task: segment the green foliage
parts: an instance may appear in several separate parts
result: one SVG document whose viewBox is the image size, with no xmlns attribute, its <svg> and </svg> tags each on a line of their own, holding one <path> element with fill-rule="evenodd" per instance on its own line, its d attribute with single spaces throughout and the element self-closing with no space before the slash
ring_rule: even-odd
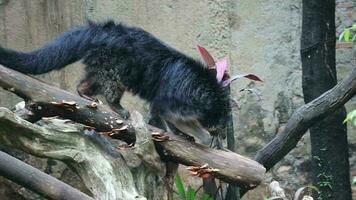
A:
<svg viewBox="0 0 356 200">
<path fill-rule="evenodd" d="M 188 186 L 188 189 L 186 193 L 186 200 L 195 200 L 195 192 L 191 186 Z"/>
<path fill-rule="evenodd" d="M 200 200 L 213 200 L 213 198 L 208 195 L 209 194 L 203 193 Z"/>
<path fill-rule="evenodd" d="M 354 185 L 356 185 L 356 176 L 353 176 L 352 183 Z"/>
<path fill-rule="evenodd" d="M 343 123 L 347 123 L 345 122 L 350 121 L 355 127 L 356 125 L 356 109 L 353 110 L 347 114 L 347 115 L 345 119 L 343 122 Z"/>
<path fill-rule="evenodd" d="M 186 199 L 184 186 L 182 181 L 179 175 L 177 174 L 175 177 L 175 184 L 178 191 L 178 194 L 184 199 Z"/>
<path fill-rule="evenodd" d="M 345 28 L 343 32 L 341 33 L 339 37 L 339 41 L 347 41 L 345 42 L 354 41 L 352 42 L 356 41 L 356 24 L 353 24 L 351 27 Z"/>
<path fill-rule="evenodd" d="M 175 177 L 175 182 L 176 188 L 178 193 L 181 198 L 181 199 L 186 200 L 196 200 L 196 193 L 194 189 L 190 186 L 189 185 L 187 191 L 185 191 L 184 185 L 178 173 Z M 212 200 L 214 199 L 207 194 L 203 192 L 201 197 L 200 200 Z"/>
</svg>

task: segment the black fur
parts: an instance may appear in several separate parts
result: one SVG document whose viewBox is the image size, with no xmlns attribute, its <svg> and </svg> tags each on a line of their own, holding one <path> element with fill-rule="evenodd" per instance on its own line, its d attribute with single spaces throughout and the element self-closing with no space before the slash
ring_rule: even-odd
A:
<svg viewBox="0 0 356 200">
<path fill-rule="evenodd" d="M 205 68 L 203 64 L 175 50 L 140 28 L 127 26 L 110 21 L 105 23 L 94 23 L 90 22 L 84 26 L 74 28 L 61 34 L 57 38 L 38 49 L 30 52 L 19 52 L 0 47 L 0 63 L 21 72 L 29 74 L 41 74 L 55 69 L 59 69 L 69 64 L 82 59 L 86 67 L 86 76 L 82 82 L 87 87 L 86 94 L 93 95 L 101 93 L 107 97 L 109 103 L 119 106 L 119 102 L 124 88 L 151 103 L 152 113 L 160 115 L 163 119 L 168 118 L 187 120 L 196 119 L 206 127 L 215 125 L 224 114 L 228 98 L 224 89 L 216 80 L 214 73 Z"/>
</svg>

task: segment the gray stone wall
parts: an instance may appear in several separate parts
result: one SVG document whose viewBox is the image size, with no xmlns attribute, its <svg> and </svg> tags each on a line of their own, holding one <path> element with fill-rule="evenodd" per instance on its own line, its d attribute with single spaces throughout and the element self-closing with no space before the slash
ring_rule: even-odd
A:
<svg viewBox="0 0 356 200">
<path fill-rule="evenodd" d="M 0 0 L 0 44 L 9 47 L 23 50 L 27 50 L 38 47 L 55 36 L 59 32 L 63 31 L 74 24 L 83 24 L 86 18 L 98 20 L 112 19 L 141 27 L 154 34 L 172 46 L 197 58 L 198 53 L 195 47 L 197 43 L 204 45 L 217 59 L 228 54 L 230 61 L 229 69 L 232 74 L 237 73 L 251 72 L 260 76 L 265 82 L 257 83 L 246 80 L 240 80 L 232 85 L 232 97 L 239 103 L 239 108 L 234 108 L 234 127 L 236 131 L 236 141 L 239 153 L 251 156 L 277 134 L 284 125 L 294 110 L 303 104 L 301 85 L 301 65 L 299 52 L 301 28 L 301 0 L 267 0 L 263 1 L 253 0 L 198 0 L 194 1 L 184 0 L 124 0 L 118 1 L 102 0 Z M 266 179 L 267 182 L 273 179 L 279 180 L 283 186 L 293 190 L 299 187 L 309 183 L 307 173 L 309 169 L 309 139 L 307 134 L 294 150 L 277 166 L 273 169 Z M 46 82 L 74 92 L 76 84 L 82 75 L 83 67 L 80 63 L 76 63 L 60 71 L 38 76 Z M 343 77 L 355 66 L 355 45 L 338 45 L 337 56 L 338 79 Z M 345 27 L 355 23 L 355 3 L 351 0 L 338 0 L 336 16 L 337 34 Z M 128 110 L 137 110 L 143 114 L 147 113 L 148 107 L 146 103 L 129 94 L 125 96 L 123 104 Z M 0 91 L 0 106 L 12 107 L 20 99 L 5 91 Z M 349 127 L 350 145 L 356 146 L 355 128 Z M 355 100 L 347 104 L 348 109 L 356 108 Z M 248 88 L 255 92 L 239 91 Z"/>
</svg>

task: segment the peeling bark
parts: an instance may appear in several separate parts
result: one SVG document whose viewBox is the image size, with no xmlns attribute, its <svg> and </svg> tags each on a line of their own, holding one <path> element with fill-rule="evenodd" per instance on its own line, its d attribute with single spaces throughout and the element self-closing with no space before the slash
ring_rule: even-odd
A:
<svg viewBox="0 0 356 200">
<path fill-rule="evenodd" d="M 31 123 L 20 118 L 10 111 L 4 108 L 0 108 L 0 140 L 3 145 L 19 149 L 36 156 L 56 159 L 62 161 L 76 171 L 93 195 L 95 199 L 146 199 L 140 195 L 136 189 L 132 175 L 124 159 L 119 153 L 114 154 L 104 150 L 100 145 L 92 140 L 91 132 L 85 131 L 83 125 L 68 122 L 68 120 L 50 119 L 44 119 L 39 122 L 41 126 Z"/>
</svg>

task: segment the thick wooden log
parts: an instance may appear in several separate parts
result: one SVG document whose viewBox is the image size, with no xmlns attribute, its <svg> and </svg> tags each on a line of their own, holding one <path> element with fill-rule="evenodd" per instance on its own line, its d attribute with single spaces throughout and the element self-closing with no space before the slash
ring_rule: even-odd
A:
<svg viewBox="0 0 356 200">
<path fill-rule="evenodd" d="M 224 181 L 242 187 L 240 188 L 250 189 L 256 187 L 263 180 L 265 172 L 265 168 L 255 161 L 230 151 L 219 150 L 208 148 L 203 145 L 188 141 L 172 133 L 167 132 L 162 134 L 168 138 L 162 140 L 158 140 L 154 143 L 163 150 L 159 152 L 167 159 L 173 162 L 177 162 L 189 166 L 195 166 L 199 167 L 206 165 L 208 169 L 212 168 L 211 175 Z M 153 133 L 158 133 L 158 131 L 150 127 Z"/>
<path fill-rule="evenodd" d="M 94 199 L 76 189 L 41 171 L 11 156 L 5 153 L 0 151 L 0 175 L 33 191 L 47 198 L 57 200 L 57 199 L 68 200 L 74 199 L 79 200 L 92 200 Z"/>
<path fill-rule="evenodd" d="M 134 134 L 134 129 L 131 122 L 126 120 L 122 120 L 119 115 L 111 111 L 104 105 L 98 105 L 96 109 L 91 107 L 91 102 L 78 96 L 51 86 L 15 71 L 0 66 L 0 86 L 18 95 L 27 101 L 27 108 L 36 115 L 41 116 L 59 116 L 94 127 L 99 131 L 106 127 L 110 131 L 117 128 L 111 128 L 111 119 L 114 123 L 117 118 L 124 126 L 115 125 L 119 130 L 126 126 L 127 131 L 122 134 L 120 131 L 118 135 L 124 135 L 133 132 Z M 183 140 L 171 133 L 165 133 L 161 130 L 151 126 L 148 126 L 149 131 L 166 135 L 171 139 L 161 141 L 154 137 L 156 144 L 162 148 L 162 152 L 161 156 L 174 162 L 184 164 L 188 166 L 203 166 L 207 163 L 209 168 L 216 169 L 211 174 L 226 182 L 242 186 L 244 188 L 252 188 L 259 184 L 263 179 L 265 171 L 264 167 L 252 160 L 234 153 L 220 150 L 213 150 L 207 147 L 189 141 Z M 50 103 L 53 102 L 60 102 L 65 99 L 65 104 Z M 75 102 L 78 108 L 68 105 Z"/>
<path fill-rule="evenodd" d="M 139 195 L 135 185 L 133 176 L 123 157 L 116 151 L 110 148 L 110 143 L 102 144 L 94 138 L 99 136 L 92 133 L 94 131 L 86 131 L 83 125 L 75 123 L 69 123 L 69 120 L 62 120 L 54 118 L 49 118 L 39 121 L 39 125 L 31 123 L 17 116 L 12 112 L 5 108 L 0 108 L 0 144 L 21 150 L 36 156 L 50 158 L 63 161 L 77 173 L 91 192 L 94 198 L 99 200 L 114 199 L 142 200 L 147 199 Z M 27 168 L 19 168 L 17 171 L 5 176 L 10 179 L 14 176 L 18 183 L 24 186 L 28 186 L 27 180 L 31 177 L 34 181 L 38 180 L 32 174 L 21 172 Z M 46 194 L 44 190 L 39 190 L 41 186 L 41 182 L 37 185 L 30 185 L 29 189 L 44 195 L 55 195 L 58 191 L 54 188 L 53 194 Z M 7 172 L 8 170 L 2 168 L 8 166 L 1 161 L 0 167 L 0 171 Z M 57 200 L 63 198 L 53 198 Z"/>
</svg>

